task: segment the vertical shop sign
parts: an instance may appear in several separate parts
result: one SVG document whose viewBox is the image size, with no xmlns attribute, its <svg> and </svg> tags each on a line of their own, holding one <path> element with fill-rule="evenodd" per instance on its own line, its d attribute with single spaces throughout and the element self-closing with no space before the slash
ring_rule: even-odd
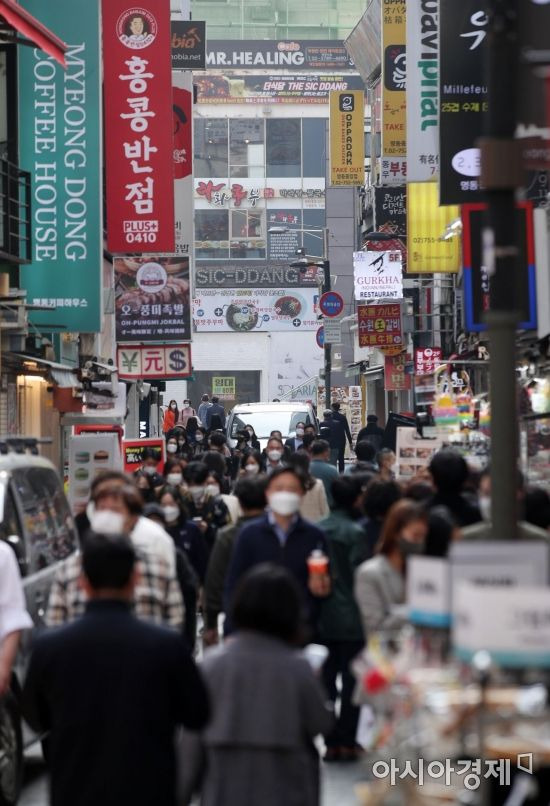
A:
<svg viewBox="0 0 550 806">
<path fill-rule="evenodd" d="M 402 317 L 401 305 L 397 303 L 391 304 L 359 305 L 357 310 L 358 316 L 359 347 L 377 347 L 379 348 L 403 346 Z"/>
<path fill-rule="evenodd" d="M 192 130 L 193 88 L 191 72 L 174 71 L 172 75 L 173 89 L 173 126 L 174 136 L 173 151 L 174 173 L 175 223 L 175 250 L 177 255 L 189 258 L 190 270 L 190 277 L 193 277 L 193 221 L 194 199 L 193 174 L 193 137 Z"/>
<path fill-rule="evenodd" d="M 397 250 L 401 252 L 403 273 L 407 271 L 407 255 L 406 232 L 407 221 L 406 206 L 406 185 L 392 187 L 374 187 L 374 218 L 376 232 L 394 236 L 389 240 L 379 241 L 366 239 L 367 249 L 375 251 L 388 251 Z"/>
<path fill-rule="evenodd" d="M 172 95 L 170 41 L 170 5 L 160 0 L 146 0 L 144 7 L 128 7 L 127 0 L 102 0 L 104 77 L 107 214 L 107 238 L 109 250 L 114 253 L 169 253 L 175 250 L 174 223 L 174 194 L 166 190 L 173 187 L 173 131 L 167 123 L 172 117 Z"/>
<path fill-rule="evenodd" d="M 362 251 L 353 253 L 354 275 L 354 291 L 356 300 L 368 301 L 382 298 L 391 299 L 403 299 L 403 285 L 402 256 L 400 251 Z"/>
<path fill-rule="evenodd" d="M 386 355 L 384 361 L 384 387 L 385 391 L 405 391 L 411 389 L 411 375 L 405 372 L 406 364 L 406 353 L 402 352 L 396 355 Z"/>
<path fill-rule="evenodd" d="M 344 92 L 330 92 L 330 164 L 331 186 L 356 186 L 363 185 L 365 180 L 364 116 L 364 92 L 359 90 Z"/>
<path fill-rule="evenodd" d="M 460 209 L 456 205 L 439 206 L 437 183 L 433 182 L 407 184 L 407 212 L 408 272 L 413 273 L 458 273 L 460 262 L 460 242 L 459 231 L 452 229 L 455 222 L 459 223 Z"/>
<path fill-rule="evenodd" d="M 40 49 L 18 47 L 19 137 L 21 164 L 30 169 L 32 177 L 32 264 L 21 267 L 21 284 L 27 291 L 27 302 L 48 307 L 52 310 L 36 310 L 29 313 L 32 322 L 42 330 L 61 330 L 69 332 L 99 332 L 101 328 L 102 217 L 101 206 L 101 134 L 99 10 L 97 4 L 78 0 L 61 0 L 45 4 L 39 0 L 24 0 L 22 6 L 54 30 L 69 45 L 66 55 L 66 70 Z"/>
<path fill-rule="evenodd" d="M 406 3 L 393 0 L 382 0 L 381 8 L 382 16 L 382 156 L 391 157 L 405 157 L 407 152 L 406 135 L 406 91 L 407 69 L 406 40 Z"/>
<path fill-rule="evenodd" d="M 425 348 L 420 348 L 415 351 L 415 376 L 420 377 L 432 375 L 442 362 L 442 349 L 439 347 L 427 347 Z"/>
<path fill-rule="evenodd" d="M 488 104 L 487 84 L 484 80 L 488 21 L 486 0 L 440 0 L 440 106 L 439 129 L 440 157 L 440 200 L 442 204 L 460 204 L 479 201 L 480 153 L 475 141 L 483 135 Z"/>
<path fill-rule="evenodd" d="M 438 98 L 439 80 L 438 49 L 439 41 L 439 25 L 438 0 L 408 0 L 406 25 L 407 33 L 407 83 L 406 88 L 407 110 L 406 116 L 407 146 L 407 164 L 408 180 L 414 182 L 424 182 L 437 179 L 439 171 L 439 102 Z"/>
</svg>

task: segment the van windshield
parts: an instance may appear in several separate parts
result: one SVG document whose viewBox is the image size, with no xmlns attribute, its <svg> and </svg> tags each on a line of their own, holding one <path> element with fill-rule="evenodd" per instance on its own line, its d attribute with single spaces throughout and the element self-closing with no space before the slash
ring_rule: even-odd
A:
<svg viewBox="0 0 550 806">
<path fill-rule="evenodd" d="M 236 412 L 232 421 L 231 438 L 236 439 L 238 432 L 243 430 L 248 425 L 252 425 L 257 437 L 265 439 L 268 438 L 273 430 L 277 430 L 281 432 L 283 437 L 287 437 L 294 433 L 297 422 L 304 422 L 306 425 L 313 424 L 308 412 L 308 410 L 291 412 L 289 411 L 273 411 L 242 413 Z"/>
</svg>

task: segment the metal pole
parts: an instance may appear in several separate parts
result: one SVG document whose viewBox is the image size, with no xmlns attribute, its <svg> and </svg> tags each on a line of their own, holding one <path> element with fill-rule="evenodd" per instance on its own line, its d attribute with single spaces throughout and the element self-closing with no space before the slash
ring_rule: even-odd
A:
<svg viewBox="0 0 550 806">
<path fill-rule="evenodd" d="M 332 360 L 332 344 L 327 344 L 325 340 L 324 351 L 325 388 L 325 407 L 330 409 L 331 399 L 331 382 Z M 323 262 L 324 277 L 323 288 L 323 293 L 329 292 L 331 288 L 330 262 L 327 257 Z"/>
<path fill-rule="evenodd" d="M 487 316 L 491 359 L 490 387 L 491 399 L 491 470 L 492 526 L 494 539 L 517 539 L 518 504 L 517 499 L 518 427 L 515 366 L 515 343 L 518 320 L 516 283 L 518 250 L 516 237 L 515 188 L 519 182 L 512 155 L 516 122 L 517 18 L 518 0 L 489 0 L 488 82 L 488 137 L 482 141 L 482 180 L 488 204 L 487 228 L 484 234 L 484 262 L 491 276 L 490 311 Z"/>
</svg>

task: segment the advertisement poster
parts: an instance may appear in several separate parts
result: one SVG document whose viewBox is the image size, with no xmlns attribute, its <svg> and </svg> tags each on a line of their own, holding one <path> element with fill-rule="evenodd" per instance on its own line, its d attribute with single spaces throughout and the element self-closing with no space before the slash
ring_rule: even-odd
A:
<svg viewBox="0 0 550 806">
<path fill-rule="evenodd" d="M 143 439 L 129 440 L 126 439 L 122 441 L 123 460 L 123 469 L 125 473 L 132 474 L 141 467 L 143 456 L 143 451 L 147 448 L 153 449 L 159 460 L 158 472 L 162 474 L 164 466 L 165 456 L 165 443 L 164 439 L 156 438 L 141 438 Z"/>
<path fill-rule="evenodd" d="M 90 498 L 90 487 L 96 476 L 107 470 L 121 471 L 122 467 L 119 440 L 117 433 L 96 433 L 69 437 L 69 483 L 68 496 L 71 509 L 75 514 L 84 510 Z"/>
<path fill-rule="evenodd" d="M 440 0 L 439 8 L 440 40 L 439 144 L 440 152 L 440 200 L 442 204 L 461 204 L 479 201 L 480 154 L 475 142 L 484 134 L 486 115 L 488 108 L 488 88 L 485 79 L 485 62 L 487 58 L 487 34 L 488 18 L 484 4 L 476 0 L 465 0 L 461 3 L 454 0 Z"/>
<path fill-rule="evenodd" d="M 214 376 L 212 379 L 212 396 L 216 396 L 221 400 L 236 400 L 236 380 L 235 376 Z"/>
<path fill-rule="evenodd" d="M 356 300 L 372 300 L 383 297 L 389 299 L 403 299 L 403 284 L 402 255 L 400 251 L 362 251 L 353 253 L 354 275 L 354 291 Z"/>
<path fill-rule="evenodd" d="M 384 387 L 385 391 L 408 391 L 411 387 L 411 375 L 405 372 L 407 358 L 406 353 L 402 352 L 397 355 L 386 355 L 384 361 Z"/>
<path fill-rule="evenodd" d="M 282 331 L 307 331 L 316 330 L 319 325 L 317 318 L 319 294 L 316 289 L 258 289 L 243 290 L 224 289 L 197 289 L 193 303 L 193 316 L 195 331 L 200 332 L 240 332 L 265 331 L 269 332 Z"/>
<path fill-rule="evenodd" d="M 198 266 L 195 273 L 195 288 L 270 288 L 311 287 L 318 288 L 318 268 L 314 266 L 309 267 L 303 275 L 299 268 L 293 268 L 286 263 L 270 264 L 248 261 L 240 263 L 234 261 L 224 264 L 214 264 L 210 263 Z"/>
<path fill-rule="evenodd" d="M 192 266 L 194 233 L 193 222 L 194 201 L 193 162 L 193 89 L 191 72 L 173 72 L 172 78 L 173 120 L 174 189 L 175 209 L 175 251 L 178 256 L 189 258 Z"/>
<path fill-rule="evenodd" d="M 331 387 L 331 401 L 341 403 L 340 412 L 346 416 L 348 420 L 353 444 L 356 444 L 357 436 L 362 427 L 362 390 L 361 386 L 352 386 L 334 387 Z M 325 399 L 325 386 L 321 384 L 318 388 L 317 405 L 318 411 L 322 412 L 326 408 Z M 349 446 L 346 446 L 346 458 L 349 458 Z"/>
<path fill-rule="evenodd" d="M 407 194 L 405 185 L 388 187 L 374 187 L 374 215 L 375 231 L 395 236 L 391 239 L 383 241 L 374 241 L 366 240 L 367 249 L 371 251 L 400 251 L 402 255 L 402 264 L 403 272 L 407 272 L 407 248 L 406 237 L 407 217 L 406 206 Z"/>
<path fill-rule="evenodd" d="M 171 53 L 173 70 L 194 70 L 206 68 L 206 25 L 205 21 L 185 20 L 171 20 Z"/>
<path fill-rule="evenodd" d="M 295 68 L 328 71 L 354 70 L 354 66 L 348 54 L 343 41 L 329 40 L 302 41 L 298 40 L 210 40 L 207 45 L 207 67 L 214 68 L 279 69 L 287 71 Z"/>
<path fill-rule="evenodd" d="M 406 130 L 406 85 L 407 73 L 406 32 L 406 1 L 396 2 L 396 0 L 381 0 L 382 20 L 382 139 L 381 150 L 382 156 L 393 157 L 405 157 L 407 153 Z"/>
<path fill-rule="evenodd" d="M 489 308 L 490 282 L 489 273 L 482 256 L 482 234 L 485 223 L 485 204 L 462 206 L 463 234 L 464 290 L 465 319 L 466 330 L 475 332 L 485 330 L 484 314 Z M 528 330 L 537 328 L 536 277 L 532 205 L 528 202 L 517 203 L 516 211 L 519 255 L 517 265 L 515 288 L 515 296 L 521 317 L 519 328 Z"/>
<path fill-rule="evenodd" d="M 364 184 L 365 178 L 364 114 L 364 90 L 346 92 L 339 92 L 335 91 L 330 93 L 330 183 L 334 186 L 359 186 Z"/>
<path fill-rule="evenodd" d="M 116 338 L 118 342 L 131 341 L 189 341 L 191 337 L 190 308 L 189 258 L 162 257 L 148 258 L 123 257 L 114 259 L 115 286 Z"/>
<path fill-rule="evenodd" d="M 415 356 L 414 360 L 415 366 L 415 376 L 420 377 L 433 375 L 434 371 L 439 367 L 442 362 L 442 349 L 439 347 L 428 347 L 424 348 L 415 349 Z"/>
<path fill-rule="evenodd" d="M 26 290 L 28 304 L 48 306 L 52 309 L 28 311 L 31 322 L 42 331 L 97 332 L 101 331 L 102 295 L 102 201 L 101 178 L 102 126 L 99 8 L 97 4 L 79 0 L 62 0 L 45 4 L 39 0 L 22 0 L 22 8 L 35 15 L 64 41 L 70 44 L 66 53 L 66 69 L 41 50 L 25 47 L 18 47 L 19 139 L 20 165 L 31 173 L 32 216 L 31 221 L 32 263 L 20 267 L 20 286 Z"/>
<path fill-rule="evenodd" d="M 247 74 L 213 75 L 194 77 L 198 104 L 218 105 L 227 104 L 326 104 L 331 92 L 342 91 L 359 91 L 363 94 L 365 89 L 363 80 L 359 75 L 331 74 L 323 75 L 307 74 L 245 75 Z"/>
<path fill-rule="evenodd" d="M 450 232 L 450 227 L 460 219 L 460 208 L 454 205 L 444 206 L 439 205 L 437 182 L 411 183 L 407 184 L 407 237 L 408 273 L 455 273 L 459 270 L 461 254 L 461 240 L 458 233 L 447 239 L 443 237 Z"/>
<path fill-rule="evenodd" d="M 402 317 L 401 304 L 358 305 L 357 311 L 358 315 L 359 347 L 393 347 L 404 346 L 404 340 L 402 330 Z"/>
<path fill-rule="evenodd" d="M 398 468 L 397 473 L 398 478 L 409 479 L 421 472 L 426 471 L 434 454 L 443 447 L 443 439 L 439 437 L 427 439 L 420 438 L 415 427 L 397 427 L 396 454 Z"/>
<path fill-rule="evenodd" d="M 174 174 L 171 156 L 174 146 L 173 130 L 165 124 L 172 116 L 173 107 L 170 50 L 170 6 L 162 0 L 146 0 L 144 7 L 128 7 L 126 0 L 102 0 L 105 124 L 107 220 L 107 247 L 111 253 L 173 253 L 175 249 L 174 226 L 174 195 L 166 189 L 173 186 Z"/>
<path fill-rule="evenodd" d="M 162 346 L 125 345 L 117 349 L 117 364 L 120 378 L 129 379 L 141 379 L 146 380 L 151 379 L 180 380 L 188 377 L 192 374 L 191 349 L 189 344 L 175 344 L 168 347 Z"/>
<path fill-rule="evenodd" d="M 406 115 L 408 178 L 409 182 L 424 182 L 436 180 L 439 174 L 439 67 L 438 61 L 439 43 L 439 18 L 437 2 L 425 2 L 425 0 L 407 0 L 407 81 L 406 92 L 407 108 Z"/>
</svg>

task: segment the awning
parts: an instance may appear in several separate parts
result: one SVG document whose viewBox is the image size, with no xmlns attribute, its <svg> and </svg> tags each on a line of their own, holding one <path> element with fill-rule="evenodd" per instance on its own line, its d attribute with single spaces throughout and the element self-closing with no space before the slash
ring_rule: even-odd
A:
<svg viewBox="0 0 550 806">
<path fill-rule="evenodd" d="M 64 388 L 81 388 L 81 384 L 77 376 L 77 368 L 30 355 L 20 354 L 13 354 L 19 359 L 30 364 L 34 363 L 42 366 L 48 369 L 52 379 L 57 386 Z"/>
<path fill-rule="evenodd" d="M 0 35 L 5 21 L 15 30 L 22 34 L 58 62 L 65 68 L 65 53 L 67 49 L 67 45 L 25 9 L 13 0 L 0 0 Z"/>
</svg>

